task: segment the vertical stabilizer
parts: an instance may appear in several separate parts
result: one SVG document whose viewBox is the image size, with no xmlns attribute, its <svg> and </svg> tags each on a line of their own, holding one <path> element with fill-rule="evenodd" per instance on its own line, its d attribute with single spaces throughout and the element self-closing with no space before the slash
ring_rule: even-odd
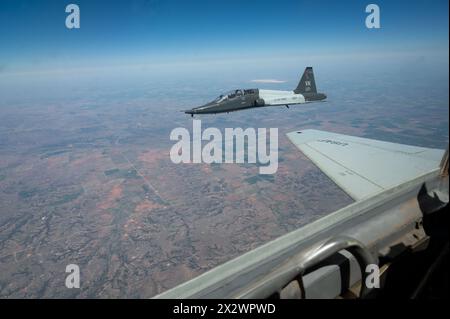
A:
<svg viewBox="0 0 450 319">
<path fill-rule="evenodd" d="M 311 67 L 307 67 L 304 72 L 302 77 L 297 87 L 294 91 L 296 94 L 311 93 L 317 93 L 316 85 L 314 77 L 313 68 Z"/>
</svg>

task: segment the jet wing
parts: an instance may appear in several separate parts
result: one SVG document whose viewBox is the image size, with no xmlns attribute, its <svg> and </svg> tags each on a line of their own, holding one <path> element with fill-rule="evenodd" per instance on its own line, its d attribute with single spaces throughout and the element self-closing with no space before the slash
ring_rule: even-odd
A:
<svg viewBox="0 0 450 319">
<path fill-rule="evenodd" d="M 325 173 L 357 201 L 351 204 L 271 241 L 154 297 L 159 298 L 277 298 L 336 298 L 345 289 L 355 286 L 362 279 L 360 270 L 365 268 L 364 264 L 378 263 L 378 259 L 395 247 L 410 251 L 422 246 L 428 237 L 423 225 L 417 222 L 426 215 L 438 212 L 448 201 L 448 175 L 444 170 L 448 168 L 448 153 L 443 157 L 444 151 L 385 142 L 314 130 L 287 133 L 291 141 Z M 323 261 L 339 252 L 347 261 L 323 267 Z M 343 273 L 343 265 L 345 265 L 345 279 Z M 439 166 L 442 157 L 442 170 Z"/>
<path fill-rule="evenodd" d="M 287 133 L 288 137 L 309 159 L 350 196 L 357 201 L 372 196 L 377 193 L 401 184 L 439 168 L 440 162 L 445 151 L 443 150 L 412 146 L 339 134 L 323 131 L 308 129 Z"/>
</svg>

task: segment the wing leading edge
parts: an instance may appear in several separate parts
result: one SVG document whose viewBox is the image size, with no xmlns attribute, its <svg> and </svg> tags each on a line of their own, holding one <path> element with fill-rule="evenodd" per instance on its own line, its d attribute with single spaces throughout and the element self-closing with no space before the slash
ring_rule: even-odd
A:
<svg viewBox="0 0 450 319">
<path fill-rule="evenodd" d="M 419 147 L 381 141 L 339 134 L 323 131 L 309 129 L 287 133 L 288 137 L 302 152 L 306 156 L 353 199 L 358 200 L 372 196 L 379 192 L 401 184 L 439 168 L 440 162 L 444 154 L 444 150 Z"/>
</svg>

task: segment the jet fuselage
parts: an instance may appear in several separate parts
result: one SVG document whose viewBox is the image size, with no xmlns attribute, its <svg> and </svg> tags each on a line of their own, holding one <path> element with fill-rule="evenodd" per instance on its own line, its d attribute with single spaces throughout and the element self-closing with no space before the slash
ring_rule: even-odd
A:
<svg viewBox="0 0 450 319">
<path fill-rule="evenodd" d="M 326 95 L 322 93 L 306 94 L 297 94 L 293 91 L 266 90 L 258 89 L 246 89 L 244 90 L 236 90 L 230 93 L 202 106 L 185 111 L 188 114 L 206 114 L 230 112 L 249 108 L 271 106 L 301 104 L 309 102 L 319 101 L 326 99 Z"/>
</svg>

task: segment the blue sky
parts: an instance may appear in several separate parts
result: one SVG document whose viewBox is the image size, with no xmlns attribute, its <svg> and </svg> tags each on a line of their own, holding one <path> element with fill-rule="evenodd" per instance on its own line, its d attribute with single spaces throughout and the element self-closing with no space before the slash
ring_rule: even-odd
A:
<svg viewBox="0 0 450 319">
<path fill-rule="evenodd" d="M 59 0 L 1 0 L 0 5 L 0 71 L 7 72 L 65 68 L 76 68 L 115 65 L 140 64 L 187 63 L 194 61 L 271 58 L 300 55 L 336 55 L 393 54 L 397 56 L 414 53 L 420 56 L 437 54 L 448 58 L 448 0 L 419 1 L 261 1 L 213 1 L 136 0 L 128 1 L 80 0 L 65 1 Z M 381 30 L 370 30 L 365 28 L 365 6 L 372 2 L 381 7 Z M 81 30 L 69 30 L 65 28 L 65 6 L 70 3 L 79 4 L 81 12 Z"/>
</svg>

